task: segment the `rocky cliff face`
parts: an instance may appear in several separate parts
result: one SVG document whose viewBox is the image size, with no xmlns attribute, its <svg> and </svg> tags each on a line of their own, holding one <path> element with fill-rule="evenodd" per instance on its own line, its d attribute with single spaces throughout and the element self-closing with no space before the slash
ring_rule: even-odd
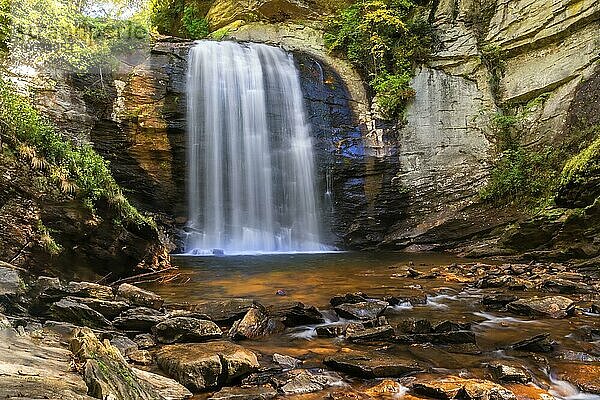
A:
<svg viewBox="0 0 600 400">
<path fill-rule="evenodd" d="M 406 111 L 407 124 L 400 128 L 379 122 L 361 77 L 344 61 L 331 56 L 324 46 L 317 16 L 327 11 L 325 6 L 292 1 L 262 1 L 241 5 L 233 1 L 212 1 L 207 17 L 213 28 L 227 27 L 223 30 L 226 39 L 261 42 L 281 46 L 294 54 L 302 76 L 302 84 L 317 149 L 320 190 L 323 194 L 324 225 L 331 226 L 330 241 L 346 248 L 436 249 L 461 247 L 470 241 L 486 243 L 486 250 L 474 251 L 473 245 L 464 248 L 474 254 L 522 252 L 532 248 L 559 248 L 578 232 L 549 217 L 528 220 L 516 207 L 498 207 L 480 202 L 479 191 L 486 184 L 495 155 L 495 139 L 489 129 L 489 119 L 501 108 L 521 108 L 526 102 L 544 95 L 527 116 L 522 144 L 532 149 L 548 145 L 570 147 L 576 129 L 599 122 L 598 81 L 600 50 L 600 4 L 592 0 L 443 0 L 436 2 L 430 15 L 439 43 L 429 62 L 418 70 L 412 84 L 417 94 Z M 131 67 L 123 68 L 109 83 L 110 95 L 101 101 L 81 94 L 88 83 L 84 79 L 38 101 L 66 130 L 84 128 L 86 137 L 111 163 L 112 171 L 139 208 L 165 213 L 167 222 L 177 229 L 185 224 L 185 71 L 190 41 L 159 40 L 148 54 L 138 55 Z M 598 256 L 598 244 L 591 239 L 583 242 L 578 257 Z M 503 73 L 499 75 L 490 64 L 490 48 L 502 55 Z M 584 219 L 586 226 L 597 226 L 593 207 Z M 541 223 L 546 234 L 531 237 Z M 594 230 L 586 229 L 584 237 L 593 237 Z M 302 24 L 289 21 L 307 17 Z M 530 239 L 529 248 L 518 245 Z M 58 105 L 69 112 L 56 112 Z"/>
</svg>

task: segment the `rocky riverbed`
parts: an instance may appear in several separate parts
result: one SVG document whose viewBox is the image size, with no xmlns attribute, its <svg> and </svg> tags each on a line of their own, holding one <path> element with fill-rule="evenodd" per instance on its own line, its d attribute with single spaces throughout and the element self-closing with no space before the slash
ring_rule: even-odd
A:
<svg viewBox="0 0 600 400">
<path fill-rule="evenodd" d="M 313 286 L 320 292 L 313 303 L 295 301 L 293 289 L 273 287 L 273 297 L 239 298 L 215 298 L 208 280 L 200 286 L 186 279 L 150 286 L 160 294 L 126 283 L 111 285 L 31 276 L 5 263 L 0 268 L 0 398 L 111 399 L 247 399 L 291 398 L 304 399 L 367 399 L 372 398 L 441 399 L 600 399 L 600 282 L 561 264 L 493 264 L 455 262 L 441 265 L 405 262 L 384 264 L 354 278 L 365 286 L 348 293 L 330 293 L 324 304 L 322 286 Z"/>
</svg>

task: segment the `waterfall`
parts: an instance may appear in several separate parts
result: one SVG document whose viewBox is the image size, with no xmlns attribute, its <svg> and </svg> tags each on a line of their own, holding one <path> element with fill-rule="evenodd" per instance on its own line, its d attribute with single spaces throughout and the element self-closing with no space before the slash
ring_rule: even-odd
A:
<svg viewBox="0 0 600 400">
<path fill-rule="evenodd" d="M 260 44 L 243 44 L 232 42 L 199 41 L 190 51 L 187 80 L 188 164 L 187 188 L 189 215 L 185 249 L 187 253 L 206 254 L 218 251 L 230 254 L 253 252 L 307 252 L 325 250 L 320 243 L 315 181 L 313 147 L 305 112 L 298 71 L 291 55 L 278 48 Z"/>
</svg>

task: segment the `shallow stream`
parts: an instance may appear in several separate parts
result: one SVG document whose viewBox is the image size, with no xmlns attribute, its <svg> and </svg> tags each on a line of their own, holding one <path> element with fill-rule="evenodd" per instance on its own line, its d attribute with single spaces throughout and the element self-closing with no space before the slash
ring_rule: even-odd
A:
<svg viewBox="0 0 600 400">
<path fill-rule="evenodd" d="M 316 306 L 330 323 L 338 320 L 328 301 L 333 295 L 361 291 L 377 299 L 387 295 L 427 297 L 425 304 L 404 303 L 386 310 L 385 315 L 393 328 L 408 318 L 442 321 L 471 322 L 479 350 L 453 347 L 442 347 L 429 344 L 385 344 L 385 352 L 415 360 L 429 367 L 430 372 L 465 377 L 489 379 L 489 371 L 484 367 L 487 362 L 501 359 L 524 366 L 533 377 L 533 384 L 563 399 L 600 399 L 600 396 L 582 393 L 569 384 L 553 377 L 578 362 L 600 364 L 600 342 L 580 339 L 580 333 L 588 326 L 599 328 L 600 315 L 580 313 L 570 318 L 560 319 L 530 318 L 499 311 L 487 311 L 480 302 L 484 294 L 507 292 L 521 298 L 549 294 L 532 291 L 507 291 L 503 289 L 484 289 L 468 288 L 461 276 L 439 279 L 413 279 L 401 273 L 409 267 L 425 273 L 453 263 L 470 264 L 475 262 L 438 254 L 406 254 L 336 253 L 303 255 L 298 254 L 230 257 L 176 257 L 174 261 L 180 268 L 180 276 L 168 284 L 152 284 L 146 287 L 160 294 L 169 302 L 192 302 L 210 299 L 237 298 L 251 298 L 267 306 L 292 301 L 297 301 Z M 381 349 L 381 345 L 365 345 L 350 343 L 341 338 L 320 338 L 316 336 L 314 325 L 288 329 L 284 334 L 240 342 L 245 346 L 267 356 L 279 353 L 304 359 L 307 367 L 323 367 L 322 360 L 326 356 L 350 349 L 372 351 Z M 553 355 L 514 351 L 508 347 L 515 342 L 546 332 L 551 332 L 551 338 L 558 343 Z"/>
</svg>

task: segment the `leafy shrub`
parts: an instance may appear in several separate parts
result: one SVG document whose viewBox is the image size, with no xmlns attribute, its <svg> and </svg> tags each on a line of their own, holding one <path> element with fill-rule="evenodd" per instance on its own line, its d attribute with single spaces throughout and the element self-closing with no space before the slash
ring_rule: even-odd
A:
<svg viewBox="0 0 600 400">
<path fill-rule="evenodd" d="M 206 38 L 210 32 L 209 25 L 205 17 L 206 12 L 210 3 L 202 0 L 194 0 L 190 1 L 182 0 L 150 0 L 150 23 L 159 33 L 184 37 L 192 39 L 199 39 Z"/>
<path fill-rule="evenodd" d="M 183 13 L 185 4 L 184 0 L 150 0 L 149 9 L 150 7 L 150 23 L 159 33 L 173 35 L 178 33 L 181 28 L 181 20 Z"/>
<path fill-rule="evenodd" d="M 96 203 L 101 200 L 107 201 L 125 221 L 141 225 L 155 225 L 152 220 L 141 215 L 124 197 L 120 188 L 110 173 L 107 162 L 88 145 L 76 147 L 58 133 L 29 103 L 26 99 L 16 94 L 10 84 L 0 79 L 0 123 L 3 141 L 12 145 L 24 159 L 28 160 L 32 168 L 46 172 L 59 189 L 67 194 L 75 192 L 79 195 L 84 205 L 94 212 Z"/>
<path fill-rule="evenodd" d="M 199 10 L 196 6 L 192 5 L 186 5 L 184 8 L 182 23 L 188 37 L 194 39 L 201 39 L 206 37 L 210 34 L 208 23 Z"/>
<path fill-rule="evenodd" d="M 384 116 L 390 119 L 397 117 L 403 112 L 407 99 L 414 95 L 414 91 L 410 90 L 409 81 L 415 66 L 427 58 L 431 51 L 433 41 L 432 29 L 423 16 L 424 10 L 411 0 L 362 0 L 342 10 L 335 16 L 328 20 L 324 37 L 326 44 L 331 51 L 343 54 L 371 83 L 371 88 L 375 92 L 378 104 Z"/>
<path fill-rule="evenodd" d="M 115 17 L 107 17 L 97 18 L 84 15 L 76 3 L 63 0 L 0 0 L 0 22 L 8 22 L 0 31 L 0 39 L 14 58 L 27 60 L 29 64 L 46 65 L 56 68 L 71 68 L 78 72 L 82 72 L 116 64 L 117 56 L 147 44 L 149 36 L 147 27 L 142 19 L 134 17 L 126 20 Z"/>
<path fill-rule="evenodd" d="M 500 203 L 510 203 L 518 200 L 528 202 L 544 201 L 554 190 L 557 174 L 555 169 L 551 167 L 553 160 L 553 153 L 549 150 L 541 152 L 529 151 L 520 146 L 503 151 L 490 175 L 490 179 L 487 185 L 480 193 L 482 200 Z"/>
<path fill-rule="evenodd" d="M 481 49 L 481 58 L 489 73 L 489 82 L 492 94 L 497 99 L 500 89 L 500 82 L 506 70 L 506 64 L 503 53 L 499 45 L 493 44 L 484 44 Z"/>
<path fill-rule="evenodd" d="M 564 186 L 583 183 L 590 177 L 596 176 L 600 175 L 600 126 L 596 126 L 591 128 L 592 131 L 596 133 L 596 137 L 591 144 L 578 154 L 569 159 L 564 166 L 561 174 L 560 185 Z"/>
</svg>

